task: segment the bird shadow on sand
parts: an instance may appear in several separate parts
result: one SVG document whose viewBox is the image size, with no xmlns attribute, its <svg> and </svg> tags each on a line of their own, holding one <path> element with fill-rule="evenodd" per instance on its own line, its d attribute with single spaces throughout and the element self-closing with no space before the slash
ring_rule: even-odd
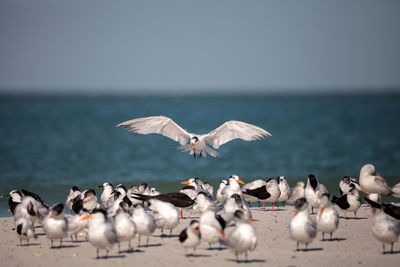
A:
<svg viewBox="0 0 400 267">
<path fill-rule="evenodd" d="M 94 259 L 101 260 L 99 259 L 103 260 L 112 259 L 120 258 L 124 258 L 127 256 L 123 255 L 111 255 L 107 256 L 102 256 Z"/>
<path fill-rule="evenodd" d="M 143 247 L 141 248 L 145 247 L 143 248 L 150 247 L 158 247 L 163 245 L 160 243 L 153 243 L 155 244 L 142 245 L 138 247 Z"/>
<path fill-rule="evenodd" d="M 338 218 L 346 220 L 356 220 L 354 221 L 359 220 L 364 220 L 369 218 L 366 217 L 356 217 L 358 218 L 351 217 L 347 217 L 341 216 Z"/>
<path fill-rule="evenodd" d="M 323 251 L 323 248 L 309 248 L 305 249 L 300 249 L 294 251 L 296 252 L 306 252 L 319 251 Z"/>
<path fill-rule="evenodd" d="M 63 245 L 61 246 L 56 246 L 50 247 L 50 249 L 54 249 L 69 248 L 75 248 L 80 246 L 74 245 Z"/>
<path fill-rule="evenodd" d="M 18 246 L 23 247 L 35 246 L 42 245 L 39 243 L 29 243 L 27 244 L 18 244 Z"/>
<path fill-rule="evenodd" d="M 385 255 L 398 254 L 400 254 L 400 250 L 396 251 L 392 251 L 394 252 L 386 251 L 381 254 Z"/>
<path fill-rule="evenodd" d="M 193 253 L 189 253 L 191 254 L 187 254 L 186 257 L 192 257 L 196 258 L 205 257 L 211 257 L 211 255 L 205 254 L 197 254 L 193 255 Z"/>
<path fill-rule="evenodd" d="M 340 241 L 344 241 L 348 239 L 344 238 L 331 238 L 333 239 L 325 238 L 327 239 L 321 239 L 320 241 L 325 242 L 329 242 Z"/>
<path fill-rule="evenodd" d="M 36 236 L 45 236 L 47 234 L 43 233 L 35 233 Z"/>
<path fill-rule="evenodd" d="M 236 259 L 226 259 L 226 261 L 228 261 L 238 263 L 263 263 L 267 261 L 263 259 L 252 259 L 245 261 L 247 260 L 241 260 L 237 261 Z"/>
<path fill-rule="evenodd" d="M 143 253 L 146 251 L 138 249 L 137 250 L 133 249 L 126 249 L 128 250 L 123 250 L 118 253 L 122 253 L 131 254 L 136 253 Z"/>
<path fill-rule="evenodd" d="M 216 251 L 226 250 L 228 248 L 224 247 L 208 247 L 210 248 L 206 248 L 206 250 L 213 251 L 215 250 Z"/>
<path fill-rule="evenodd" d="M 162 235 L 152 235 L 152 237 L 165 238 L 176 238 L 179 236 L 177 235 L 173 235 L 175 234 L 169 235 L 164 235 L 166 234 Z"/>
</svg>

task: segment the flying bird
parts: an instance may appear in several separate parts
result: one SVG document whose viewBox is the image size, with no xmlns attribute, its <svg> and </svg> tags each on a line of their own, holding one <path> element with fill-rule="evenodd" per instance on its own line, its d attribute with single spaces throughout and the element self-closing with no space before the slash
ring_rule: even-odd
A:
<svg viewBox="0 0 400 267">
<path fill-rule="evenodd" d="M 206 145 L 211 145 L 214 149 L 218 149 L 221 145 L 238 138 L 246 141 L 250 141 L 262 139 L 267 136 L 271 136 L 271 134 L 265 130 L 257 126 L 243 122 L 233 120 L 226 122 L 219 127 L 207 134 L 199 134 L 189 133 L 168 117 L 162 116 L 153 116 L 134 119 L 118 124 L 117 127 L 122 127 L 132 132 L 140 134 L 145 134 L 158 133 L 170 138 L 177 142 L 179 142 L 181 146 L 177 147 L 183 152 L 190 151 L 190 155 L 202 157 L 206 157 L 207 153 L 214 157 L 221 157 L 221 154 Z"/>
</svg>

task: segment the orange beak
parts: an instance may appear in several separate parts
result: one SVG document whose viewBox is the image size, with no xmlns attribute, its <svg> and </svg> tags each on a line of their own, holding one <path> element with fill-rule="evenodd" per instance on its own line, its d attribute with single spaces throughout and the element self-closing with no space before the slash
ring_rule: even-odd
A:
<svg viewBox="0 0 400 267">
<path fill-rule="evenodd" d="M 313 191 L 315 195 L 316 193 L 316 191 L 313 187 Z"/>
<path fill-rule="evenodd" d="M 79 220 L 83 221 L 91 218 L 93 216 L 89 215 L 85 215 L 87 216 L 84 216 Z"/>
<path fill-rule="evenodd" d="M 195 232 L 199 232 L 199 227 L 197 226 L 194 228 Z"/>
<path fill-rule="evenodd" d="M 300 211 L 295 211 L 294 216 L 293 217 L 297 216 L 297 215 L 299 212 Z"/>
<path fill-rule="evenodd" d="M 181 182 L 181 184 L 190 184 L 190 182 L 188 181 L 185 181 Z"/>
<path fill-rule="evenodd" d="M 194 143 L 190 143 L 190 147 L 193 147 L 194 145 Z"/>
<path fill-rule="evenodd" d="M 320 211 L 319 217 L 321 217 L 321 216 L 323 212 L 324 208 L 323 209 L 321 206 Z"/>
<path fill-rule="evenodd" d="M 242 183 L 240 184 L 245 184 L 242 180 L 238 179 L 237 182 Z"/>
<path fill-rule="evenodd" d="M 250 219 L 252 218 L 247 218 L 247 221 L 252 223 L 255 224 L 254 220 Z"/>
<path fill-rule="evenodd" d="M 225 239 L 225 235 L 224 230 L 222 230 L 220 231 L 223 239 Z"/>
<path fill-rule="evenodd" d="M 360 191 L 368 195 L 369 193 L 364 190 L 360 187 Z"/>
</svg>

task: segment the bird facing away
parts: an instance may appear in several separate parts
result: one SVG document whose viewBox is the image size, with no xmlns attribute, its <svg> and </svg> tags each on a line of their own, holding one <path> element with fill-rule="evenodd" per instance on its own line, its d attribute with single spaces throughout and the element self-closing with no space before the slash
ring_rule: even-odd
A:
<svg viewBox="0 0 400 267">
<path fill-rule="evenodd" d="M 330 233 L 330 240 L 332 240 L 332 235 L 334 231 L 338 228 L 339 222 L 339 217 L 338 213 L 335 208 L 331 206 L 330 199 L 330 195 L 326 193 L 325 193 L 321 196 L 320 201 L 320 209 L 318 213 L 317 212 L 316 220 L 317 230 L 321 232 L 322 232 L 322 237 L 323 242 L 325 240 L 324 235 L 324 233 Z"/>
<path fill-rule="evenodd" d="M 168 117 L 162 116 L 153 116 L 134 119 L 118 124 L 117 127 L 122 127 L 134 133 L 143 134 L 150 134 L 154 133 L 161 134 L 175 141 L 180 143 L 179 149 L 183 152 L 190 151 L 190 155 L 202 157 L 206 157 L 207 153 L 214 157 L 221 157 L 221 154 L 207 146 L 207 144 L 211 145 L 214 149 L 218 149 L 222 145 L 237 138 L 248 141 L 258 140 L 271 135 L 269 132 L 257 126 L 243 122 L 233 120 L 226 122 L 219 127 L 207 134 L 199 134 L 189 133 Z"/>
<path fill-rule="evenodd" d="M 367 192 L 367 194 L 374 193 L 381 193 L 385 195 L 389 195 L 392 193 L 390 188 L 385 180 L 380 174 L 376 172 L 375 167 L 371 164 L 366 164 L 361 168 L 360 173 L 360 178 L 359 180 L 361 188 Z"/>
</svg>

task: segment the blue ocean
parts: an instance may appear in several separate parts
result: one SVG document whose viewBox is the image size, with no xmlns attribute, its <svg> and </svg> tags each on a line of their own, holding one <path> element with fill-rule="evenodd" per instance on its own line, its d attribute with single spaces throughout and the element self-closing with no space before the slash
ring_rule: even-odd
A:
<svg viewBox="0 0 400 267">
<path fill-rule="evenodd" d="M 259 178 L 266 178 L 284 175 L 292 186 L 299 180 L 306 181 L 308 173 L 313 173 L 334 193 L 338 194 L 338 180 L 345 175 L 358 177 L 360 168 L 367 163 L 372 163 L 391 185 L 400 181 L 400 94 L 383 94 L 259 95 L 121 96 L 43 95 L 10 95 L 4 94 L 0 96 L 0 194 L 7 194 L 10 190 L 24 188 L 37 193 L 49 204 L 64 202 L 71 186 L 75 185 L 82 189 L 92 188 L 107 181 L 115 185 L 121 183 L 129 186 L 145 182 L 163 192 L 178 191 L 181 187 L 180 182 L 192 177 L 199 177 L 217 187 L 220 180 L 228 178 L 232 174 L 237 174 L 246 182 Z M 136 117 L 163 115 L 170 117 L 183 128 L 193 133 L 207 133 L 229 120 L 241 120 L 266 129 L 273 136 L 262 140 L 250 142 L 235 140 L 224 145 L 218 150 L 224 157 L 220 158 L 209 157 L 199 159 L 175 149 L 179 144 L 161 135 L 137 135 L 115 126 L 119 123 Z M 0 202 L 0 216 L 9 216 L 7 200 L 3 198 Z"/>
</svg>

